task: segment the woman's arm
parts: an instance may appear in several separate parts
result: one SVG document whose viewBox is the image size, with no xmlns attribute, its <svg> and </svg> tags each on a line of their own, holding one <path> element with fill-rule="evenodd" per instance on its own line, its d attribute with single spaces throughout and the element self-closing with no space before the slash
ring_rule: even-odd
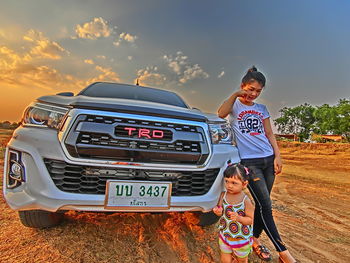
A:
<svg viewBox="0 0 350 263">
<path fill-rule="evenodd" d="M 223 103 L 219 108 L 218 111 L 218 115 L 220 118 L 224 118 L 232 111 L 232 107 L 235 101 L 238 97 L 241 97 L 245 95 L 246 93 L 246 91 L 242 89 L 239 90 L 235 92 L 225 101 Z"/>
<path fill-rule="evenodd" d="M 265 134 L 273 148 L 275 157 L 274 163 L 275 173 L 276 175 L 282 172 L 282 163 L 279 148 L 275 137 L 273 133 L 270 121 L 270 118 L 267 118 L 263 120 L 263 124 L 265 132 Z"/>
</svg>

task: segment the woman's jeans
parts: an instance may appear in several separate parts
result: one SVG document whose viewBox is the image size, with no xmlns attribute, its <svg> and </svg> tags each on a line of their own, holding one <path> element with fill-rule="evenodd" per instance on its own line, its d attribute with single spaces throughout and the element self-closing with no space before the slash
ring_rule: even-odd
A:
<svg viewBox="0 0 350 263">
<path fill-rule="evenodd" d="M 273 185 L 275 177 L 274 172 L 274 155 L 271 156 L 262 158 L 244 159 L 241 160 L 241 163 L 245 166 L 249 168 L 253 171 L 253 177 L 249 182 L 248 187 L 251 194 L 254 199 L 255 203 L 254 219 L 253 232 L 254 237 L 258 238 L 262 232 L 263 229 L 273 243 L 277 251 L 280 252 L 286 250 L 284 243 L 282 242 L 273 218 L 272 211 L 272 205 L 270 195 Z"/>
</svg>

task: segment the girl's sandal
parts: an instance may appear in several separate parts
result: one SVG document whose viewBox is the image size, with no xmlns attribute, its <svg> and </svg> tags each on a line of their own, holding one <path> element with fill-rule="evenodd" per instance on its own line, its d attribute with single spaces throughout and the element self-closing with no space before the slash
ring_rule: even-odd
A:
<svg viewBox="0 0 350 263">
<path fill-rule="evenodd" d="M 270 261 L 272 260 L 272 256 L 271 253 L 267 247 L 263 245 L 256 245 L 258 246 L 253 246 L 253 250 L 261 260 L 266 261 Z"/>
</svg>

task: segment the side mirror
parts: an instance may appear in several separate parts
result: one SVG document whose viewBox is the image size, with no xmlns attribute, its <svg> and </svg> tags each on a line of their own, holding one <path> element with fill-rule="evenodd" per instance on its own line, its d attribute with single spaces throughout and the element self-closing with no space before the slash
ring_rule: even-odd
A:
<svg viewBox="0 0 350 263">
<path fill-rule="evenodd" d="M 64 96 L 69 96 L 67 97 L 74 96 L 74 93 L 70 92 L 63 92 L 55 94 L 57 95 Z"/>
</svg>

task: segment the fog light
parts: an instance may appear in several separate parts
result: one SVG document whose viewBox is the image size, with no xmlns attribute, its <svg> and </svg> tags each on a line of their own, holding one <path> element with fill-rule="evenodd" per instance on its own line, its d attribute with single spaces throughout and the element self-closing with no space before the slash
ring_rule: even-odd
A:
<svg viewBox="0 0 350 263">
<path fill-rule="evenodd" d="M 13 150 L 9 150 L 8 155 L 8 159 L 7 166 L 8 164 L 7 175 L 7 188 L 12 189 L 17 187 L 21 185 L 25 180 L 25 170 L 24 166 L 21 161 L 21 153 Z"/>
<path fill-rule="evenodd" d="M 11 177 L 16 180 L 20 180 L 22 179 L 23 171 L 22 166 L 18 163 L 16 161 L 12 161 L 11 163 L 10 172 L 11 170 L 10 175 Z"/>
</svg>

